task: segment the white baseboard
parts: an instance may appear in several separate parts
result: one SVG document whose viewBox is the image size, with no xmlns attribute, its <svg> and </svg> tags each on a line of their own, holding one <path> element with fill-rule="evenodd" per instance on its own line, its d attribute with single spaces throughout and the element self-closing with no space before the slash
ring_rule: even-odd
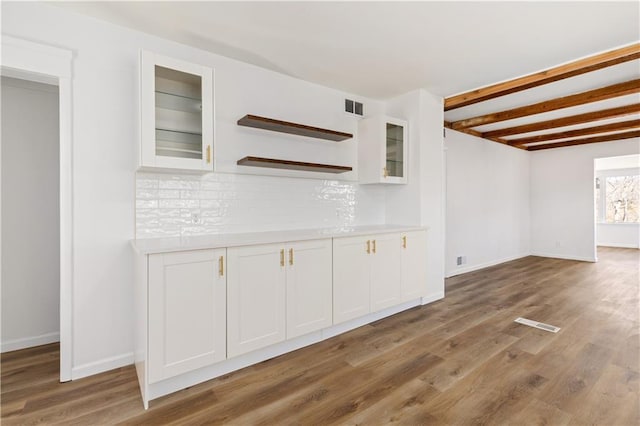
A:
<svg viewBox="0 0 640 426">
<path fill-rule="evenodd" d="M 143 393 L 143 403 L 146 409 L 149 401 L 174 392 L 234 371 L 316 343 L 386 317 L 420 305 L 420 299 L 416 299 L 368 315 L 341 323 L 309 334 L 285 341 L 205 367 L 154 383 L 148 384 L 146 389 Z M 136 369 L 145 369 L 144 362 L 136 364 Z"/>
<path fill-rule="evenodd" d="M 444 298 L 445 294 L 444 290 L 439 292 L 428 295 L 421 298 L 421 305 L 425 305 Z"/>
<path fill-rule="evenodd" d="M 640 247 L 636 244 L 616 243 L 599 243 L 596 245 L 605 247 L 624 248 L 628 248 L 639 249 Z"/>
<path fill-rule="evenodd" d="M 591 257 L 575 256 L 550 253 L 532 252 L 531 255 L 534 256 L 552 258 L 562 259 L 569 260 L 574 260 L 588 262 L 597 262 L 597 258 Z"/>
<path fill-rule="evenodd" d="M 1 343 L 1 347 L 0 352 L 3 353 L 23 349 L 52 343 L 60 341 L 60 332 L 54 332 L 36 336 L 10 340 Z"/>
<path fill-rule="evenodd" d="M 77 366 L 72 368 L 71 377 L 74 380 L 111 370 L 133 364 L 134 362 L 134 353 L 128 353 L 120 355 Z"/>
<path fill-rule="evenodd" d="M 516 260 L 525 257 L 529 255 L 528 253 L 526 254 L 521 254 L 500 259 L 487 262 L 480 264 L 467 266 L 455 269 L 447 272 L 446 277 L 447 278 L 466 273 L 471 272 L 493 266 L 510 261 Z"/>
</svg>

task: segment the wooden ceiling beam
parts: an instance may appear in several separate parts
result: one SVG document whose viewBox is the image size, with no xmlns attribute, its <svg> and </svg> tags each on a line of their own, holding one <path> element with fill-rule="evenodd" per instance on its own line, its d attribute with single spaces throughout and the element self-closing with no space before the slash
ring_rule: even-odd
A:
<svg viewBox="0 0 640 426">
<path fill-rule="evenodd" d="M 457 131 L 474 136 L 486 139 L 495 142 L 503 144 L 508 145 L 508 141 L 504 139 L 495 137 L 491 138 L 486 138 L 482 136 L 482 133 L 472 129 L 462 129 Z M 444 127 L 453 130 L 451 126 L 452 122 L 444 121 Z M 522 149 L 526 150 L 526 147 L 522 146 L 514 145 L 513 147 Z"/>
<path fill-rule="evenodd" d="M 596 121 L 624 116 L 633 114 L 640 113 L 640 103 L 623 106 L 570 116 L 549 120 L 495 130 L 481 133 L 483 138 L 494 138 L 545 130 Z"/>
<path fill-rule="evenodd" d="M 640 79 L 636 79 L 601 88 L 536 103 L 529 105 L 499 112 L 457 121 L 452 123 L 452 128 L 455 130 L 480 126 L 528 116 L 586 104 L 605 100 L 617 97 L 638 93 L 640 92 Z"/>
<path fill-rule="evenodd" d="M 488 86 L 464 93 L 446 98 L 444 102 L 444 110 L 447 111 L 528 89 L 579 75 L 640 58 L 640 42 L 632 45 L 613 50 L 555 67 L 536 73 Z"/>
<path fill-rule="evenodd" d="M 615 131 L 620 131 L 634 129 L 640 129 L 640 119 L 626 121 L 613 123 L 597 126 L 546 134 L 508 140 L 506 141 L 510 145 L 521 145 L 567 138 L 605 133 Z"/>
<path fill-rule="evenodd" d="M 579 145 L 603 142 L 614 141 L 640 137 L 640 129 L 635 131 L 625 132 L 592 137 L 588 138 L 576 139 L 559 142 L 536 145 L 527 147 L 527 151 L 535 151 L 556 148 Z"/>
</svg>

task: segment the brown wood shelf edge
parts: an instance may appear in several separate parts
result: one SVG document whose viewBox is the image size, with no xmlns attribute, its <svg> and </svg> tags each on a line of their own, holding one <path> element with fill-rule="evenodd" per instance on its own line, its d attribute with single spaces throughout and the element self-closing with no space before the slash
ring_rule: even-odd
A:
<svg viewBox="0 0 640 426">
<path fill-rule="evenodd" d="M 282 169 L 317 172 L 330 173 L 342 173 L 352 171 L 352 167 L 303 162 L 258 157 L 248 156 L 237 161 L 237 165 L 259 167 Z"/>
<path fill-rule="evenodd" d="M 295 123 L 278 120 L 249 114 L 248 114 L 238 120 L 236 124 L 243 126 L 302 136 L 333 141 L 342 141 L 348 139 L 353 138 L 352 134 Z"/>
</svg>

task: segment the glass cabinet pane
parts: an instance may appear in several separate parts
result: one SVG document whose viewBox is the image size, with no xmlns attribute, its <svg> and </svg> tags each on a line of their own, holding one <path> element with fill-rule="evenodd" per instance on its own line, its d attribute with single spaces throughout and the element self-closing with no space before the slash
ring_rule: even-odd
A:
<svg viewBox="0 0 640 426">
<path fill-rule="evenodd" d="M 156 155 L 161 156 L 198 159 L 202 157 L 202 80 L 199 76 L 155 65 L 155 115 Z"/>
<path fill-rule="evenodd" d="M 404 156 L 404 131 L 403 126 L 390 123 L 386 123 L 386 168 L 387 176 L 394 177 L 404 177 L 404 166 L 403 162 Z"/>
</svg>

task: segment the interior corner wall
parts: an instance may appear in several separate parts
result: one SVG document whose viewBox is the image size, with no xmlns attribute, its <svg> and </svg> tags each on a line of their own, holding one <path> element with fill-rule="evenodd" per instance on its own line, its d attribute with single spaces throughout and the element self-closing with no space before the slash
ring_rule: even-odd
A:
<svg viewBox="0 0 640 426">
<path fill-rule="evenodd" d="M 598 158 L 636 154 L 640 153 L 640 138 L 625 140 L 536 151 L 530 153 L 531 163 L 531 251 L 534 255 L 590 261 L 597 261 L 595 242 L 594 160 Z"/>
<path fill-rule="evenodd" d="M 433 300 L 444 296 L 444 244 L 445 236 L 444 197 L 443 117 L 443 98 L 421 89 L 387 100 L 386 113 L 390 116 L 408 121 L 409 131 L 409 146 L 408 185 L 386 185 L 386 223 L 414 224 L 428 227 L 427 250 L 427 293 L 426 300 Z"/>
<path fill-rule="evenodd" d="M 528 255 L 530 250 L 529 185 L 529 152 L 499 144 L 457 131 L 447 130 L 445 141 L 446 169 L 446 258 L 445 265 L 447 277 L 471 271 Z M 464 257 L 465 263 L 457 265 L 458 256 Z"/>
</svg>

